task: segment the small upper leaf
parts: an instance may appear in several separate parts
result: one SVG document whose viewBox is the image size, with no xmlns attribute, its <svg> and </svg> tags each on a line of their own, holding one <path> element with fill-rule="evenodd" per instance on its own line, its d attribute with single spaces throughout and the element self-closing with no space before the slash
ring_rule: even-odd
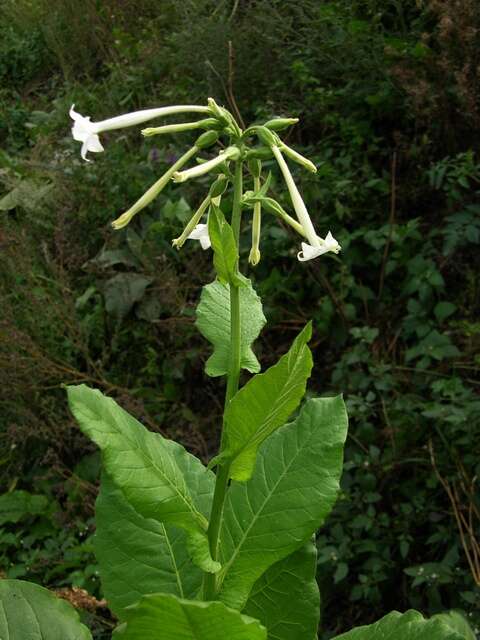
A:
<svg viewBox="0 0 480 640">
<path fill-rule="evenodd" d="M 197 308 L 197 326 L 204 337 L 214 345 L 214 351 L 208 360 L 205 367 L 207 375 L 214 377 L 226 375 L 228 371 L 230 358 L 230 291 L 228 286 L 222 284 L 217 280 L 203 287 L 200 303 Z M 241 325 L 241 367 L 253 373 L 260 371 L 260 365 L 251 348 L 251 344 L 258 336 L 266 321 L 262 311 L 262 307 L 260 299 L 248 281 L 247 286 L 239 288 Z"/>
<path fill-rule="evenodd" d="M 359 627 L 337 637 L 333 640 L 464 640 L 464 636 L 453 629 L 440 619 L 425 620 L 421 614 L 415 611 L 411 610 L 403 614 L 393 611 L 374 624 Z"/>
<path fill-rule="evenodd" d="M 315 544 L 309 542 L 297 551 L 270 567 L 259 579 L 254 585 L 244 611 L 248 615 L 256 618 L 267 628 L 268 640 L 316 640 L 320 613 L 320 598 L 318 586 L 316 580 L 317 556 Z"/>
<path fill-rule="evenodd" d="M 211 559 L 206 531 L 208 524 L 207 519 L 193 499 L 187 479 L 176 459 L 188 456 L 194 460 L 180 445 L 148 430 L 109 398 L 85 385 L 67 387 L 70 407 L 81 428 L 101 449 L 106 470 L 117 486 L 121 489 L 129 503 L 145 518 L 152 518 L 160 522 L 173 524 L 184 529 L 188 533 L 187 546 L 194 562 L 206 572 L 217 572 L 220 565 Z M 205 479 L 213 475 L 205 469 Z M 197 459 L 196 464 L 202 466 Z"/>
<path fill-rule="evenodd" d="M 211 243 L 214 254 L 214 266 L 219 280 L 224 284 L 231 283 L 240 284 L 237 273 L 238 251 L 232 228 L 227 222 L 223 213 L 219 207 L 212 203 L 208 223 L 208 230 Z"/>
<path fill-rule="evenodd" d="M 183 600 L 167 594 L 160 593 L 144 596 L 138 604 L 128 608 L 126 612 L 126 622 L 114 631 L 114 638 L 125 640 L 225 640 L 266 640 L 266 630 L 259 622 L 236 611 L 228 608 L 222 602 L 202 602 Z"/>
<path fill-rule="evenodd" d="M 228 605 L 240 610 L 244 607 L 254 583 L 272 565 L 301 547 L 324 521 L 336 498 L 342 469 L 343 447 L 347 430 L 347 417 L 342 397 L 321 398 L 308 401 L 295 421 L 279 429 L 260 447 L 252 479 L 245 483 L 232 482 L 227 495 L 220 537 L 220 550 L 222 569 L 219 573 L 219 599 Z"/>
<path fill-rule="evenodd" d="M 297 337 L 288 352 L 280 358 L 279 362 L 264 373 L 255 376 L 235 395 L 226 410 L 225 416 L 227 449 L 226 453 L 232 461 L 230 469 L 230 477 L 238 481 L 245 481 L 251 478 L 258 448 L 263 441 L 279 427 L 283 425 L 299 404 L 305 392 L 307 379 L 310 375 L 313 363 L 307 343 L 311 336 L 311 324 L 309 323 Z"/>
<path fill-rule="evenodd" d="M 18 580 L 0 580 L 0 639 L 8 640 L 92 640 L 92 636 L 86 627 L 80 623 L 78 612 L 67 602 L 54 596 L 50 591 L 36 584 Z"/>
</svg>

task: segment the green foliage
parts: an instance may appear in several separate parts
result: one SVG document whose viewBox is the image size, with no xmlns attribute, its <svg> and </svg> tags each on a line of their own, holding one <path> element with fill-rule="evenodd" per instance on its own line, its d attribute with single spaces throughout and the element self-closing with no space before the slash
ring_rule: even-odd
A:
<svg viewBox="0 0 480 640">
<path fill-rule="evenodd" d="M 336 640 L 382 640 L 386 638 L 393 640 L 461 640 L 463 636 L 457 632 L 439 618 L 437 619 L 426 620 L 417 612 L 413 611 L 409 611 L 403 614 L 397 612 L 393 612 L 389 614 L 376 623 L 366 626 L 357 628 L 347 633 L 337 637 Z"/>
<path fill-rule="evenodd" d="M 202 573 L 190 560 L 186 547 L 186 535 L 182 530 L 150 518 L 144 518 L 136 512 L 108 476 L 104 474 L 95 512 L 96 519 L 95 554 L 98 560 L 103 589 L 112 610 L 119 619 L 124 620 L 126 607 L 135 604 L 142 596 L 160 591 L 176 595 L 182 598 L 194 599 L 199 591 L 202 580 Z"/>
<path fill-rule="evenodd" d="M 223 212 L 216 206 L 212 204 L 208 225 L 208 229 L 214 255 L 213 260 L 218 279 L 222 284 L 235 283 L 238 277 L 237 271 L 238 253 L 232 228 L 226 221 Z"/>
<path fill-rule="evenodd" d="M 460 635 L 465 640 L 476 640 L 474 632 L 463 615 L 457 611 L 451 611 L 446 613 L 438 614 L 431 619 L 440 619 L 445 624 L 450 627 Z"/>
<path fill-rule="evenodd" d="M 158 594 L 146 596 L 136 605 L 127 610 L 127 621 L 124 627 L 120 627 L 114 634 L 114 638 L 123 638 L 127 640 L 140 640 L 153 633 L 157 634 L 161 633 L 164 640 L 223 640 L 226 629 L 231 640 L 266 640 L 266 630 L 258 621 L 243 615 L 236 611 L 228 608 L 220 602 L 194 602 L 179 599 L 172 595 Z"/>
<path fill-rule="evenodd" d="M 225 433 L 227 448 L 222 454 L 229 459 L 229 476 L 236 481 L 246 481 L 251 478 L 255 464 L 258 447 L 278 428 L 285 422 L 298 406 L 305 393 L 307 381 L 313 365 L 311 353 L 307 345 L 311 335 L 311 325 L 307 325 L 295 340 L 290 349 L 279 362 L 264 373 L 254 376 L 235 396 L 229 404 L 225 413 Z"/>
<path fill-rule="evenodd" d="M 313 543 L 307 543 L 304 547 L 270 567 L 254 585 L 244 610 L 246 614 L 256 618 L 268 629 L 268 640 L 312 640 L 317 637 L 317 632 L 319 620 L 319 610 L 318 605 L 319 599 L 318 586 L 315 579 L 316 569 L 316 549 Z"/>
<path fill-rule="evenodd" d="M 97 391 L 82 385 L 68 388 L 69 407 L 83 429 L 102 450 L 105 469 L 122 491 L 127 499 L 142 516 L 178 526 L 187 532 L 187 546 L 194 562 L 205 571 L 216 572 L 220 567 L 210 556 L 206 534 L 207 524 L 205 513 L 208 509 L 208 496 L 211 491 L 212 476 L 202 466 L 200 462 L 179 445 L 147 430 L 113 401 Z M 132 471 L 135 479 L 132 483 Z"/>
<path fill-rule="evenodd" d="M 86 627 L 80 623 L 78 614 L 72 606 L 63 600 L 58 599 L 46 589 L 34 584 L 17 580 L 1 580 L 0 585 L 0 604 L 1 608 L 0 623 L 0 636 L 12 640 L 25 640 L 29 638 L 41 640 L 91 640 L 92 636 Z"/>
<path fill-rule="evenodd" d="M 258 454 L 254 472 L 247 483 L 233 483 L 227 497 L 220 539 L 220 547 L 222 568 L 219 574 L 220 599 L 229 605 L 242 610 L 255 581 L 273 564 L 291 553 L 313 534 L 323 522 L 336 499 L 343 458 L 343 446 L 347 429 L 347 419 L 342 398 L 315 398 L 307 402 L 296 420 L 278 430 L 266 440 Z M 275 528 L 270 527 L 275 521 Z"/>
<path fill-rule="evenodd" d="M 214 352 L 206 362 L 205 369 L 207 375 L 214 377 L 225 375 L 228 371 L 230 352 L 230 292 L 228 286 L 216 281 L 203 287 L 199 305 L 196 312 L 197 317 L 196 325 L 202 334 L 214 347 Z M 260 369 L 260 365 L 251 347 L 266 321 L 262 311 L 262 304 L 250 281 L 239 289 L 241 326 L 241 367 L 253 373 L 257 373 Z"/>
<path fill-rule="evenodd" d="M 72 584 L 78 587 L 87 588 L 92 594 L 98 594 L 98 567 L 92 553 L 93 518 L 78 514 L 79 487 L 85 481 L 77 476 L 77 483 L 73 480 L 65 487 L 69 495 L 69 507 L 64 509 L 52 495 L 52 484 L 44 482 L 40 485 L 43 495 L 33 495 L 26 491 L 18 490 L 3 494 L 0 498 L 0 562 L 7 578 L 12 579 L 28 577 L 29 580 L 55 582 L 60 585 Z M 68 518 L 69 526 L 65 527 L 64 523 Z"/>
</svg>

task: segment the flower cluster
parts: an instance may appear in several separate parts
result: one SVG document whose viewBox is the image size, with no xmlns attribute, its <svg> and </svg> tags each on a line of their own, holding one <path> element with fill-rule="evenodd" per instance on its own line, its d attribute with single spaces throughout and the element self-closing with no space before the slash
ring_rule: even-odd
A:
<svg viewBox="0 0 480 640">
<path fill-rule="evenodd" d="M 285 156 L 310 171 L 316 172 L 316 167 L 312 162 L 285 144 L 276 133 L 297 122 L 294 118 L 278 118 L 242 131 L 229 111 L 217 105 L 213 99 L 208 99 L 208 106 L 182 105 L 141 110 L 97 122 L 76 112 L 72 104 L 70 115 L 73 121 L 72 134 L 74 139 L 82 143 L 81 156 L 86 162 L 88 152 L 98 153 L 104 151 L 99 135 L 105 131 L 134 126 L 159 117 L 184 113 L 202 113 L 203 119 L 190 122 L 143 129 L 142 133 L 145 137 L 194 130 L 204 130 L 193 146 L 172 165 L 130 208 L 111 224 L 116 230 L 127 226 L 134 216 L 152 202 L 171 180 L 179 183 L 210 173 L 217 176 L 209 192 L 180 236 L 172 242 L 179 250 L 187 239 L 198 240 L 204 250 L 211 246 L 208 231 L 208 223 L 202 222 L 202 217 L 208 216 L 211 205 L 219 206 L 222 195 L 233 177 L 230 167 L 231 162 L 246 161 L 253 179 L 253 191 L 246 192 L 242 199 L 242 207 L 253 209 L 252 230 L 252 247 L 249 260 L 254 267 L 260 260 L 260 237 L 262 209 L 280 218 L 294 229 L 305 239 L 297 256 L 299 261 L 307 261 L 329 252 L 336 254 L 342 249 L 330 232 L 323 238 L 317 235 L 308 211 L 292 176 Z M 276 160 L 285 181 L 296 217 L 292 217 L 272 198 L 268 196 L 270 176 L 261 184 L 262 160 L 272 159 Z M 198 159 L 198 165 L 184 170 L 184 166 L 202 150 L 214 145 L 222 135 L 229 137 L 230 144 L 215 157 L 207 161 Z M 250 137 L 255 137 L 260 146 L 248 146 Z"/>
</svg>

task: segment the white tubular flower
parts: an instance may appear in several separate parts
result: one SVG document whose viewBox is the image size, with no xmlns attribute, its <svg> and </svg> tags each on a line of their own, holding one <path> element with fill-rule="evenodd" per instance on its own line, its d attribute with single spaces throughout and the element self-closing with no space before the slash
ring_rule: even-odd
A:
<svg viewBox="0 0 480 640">
<path fill-rule="evenodd" d="M 204 246 L 205 242 L 205 238 L 204 235 L 199 235 L 203 230 L 206 225 L 200 224 L 200 221 L 210 205 L 211 199 L 209 194 L 202 202 L 188 223 L 180 236 L 172 241 L 172 245 L 179 250 L 184 244 L 187 239 L 196 239 L 200 241 L 204 250 L 210 246 L 210 242 L 208 236 L 208 231 L 207 229 L 208 246 Z"/>
<path fill-rule="evenodd" d="M 287 164 L 280 150 L 277 146 L 273 145 L 271 149 L 280 167 L 286 184 L 289 191 L 292 203 L 298 219 L 303 228 L 311 246 L 321 248 L 321 240 L 316 233 L 305 205 L 291 174 Z"/>
<path fill-rule="evenodd" d="M 211 243 L 208 231 L 208 224 L 198 224 L 188 236 L 187 239 L 194 240 L 198 240 L 200 243 L 203 250 L 207 250 L 211 247 Z"/>
<path fill-rule="evenodd" d="M 216 157 L 195 167 L 180 172 L 178 171 L 173 174 L 174 181 L 178 183 L 187 181 L 187 180 L 201 176 L 207 173 L 225 161 L 238 158 L 240 154 L 240 150 L 236 146 L 231 146 L 224 150 Z"/>
<path fill-rule="evenodd" d="M 99 134 L 106 131 L 128 127 L 137 125 L 157 117 L 187 112 L 209 113 L 208 107 L 192 105 L 180 105 L 150 109 L 140 110 L 97 122 L 91 122 L 90 117 L 83 116 L 74 110 L 74 104 L 70 110 L 70 115 L 74 122 L 72 129 L 73 138 L 78 141 L 82 142 L 81 157 L 88 162 L 86 155 L 88 151 L 95 152 L 100 152 L 104 150 L 99 138 Z"/>
<path fill-rule="evenodd" d="M 96 130 L 96 124 L 90 122 L 90 117 L 85 117 L 74 111 L 74 105 L 72 105 L 69 113 L 74 122 L 72 129 L 72 133 L 74 140 L 82 142 L 81 152 L 81 156 L 85 161 L 90 162 L 86 156 L 87 152 L 101 152 L 105 150 L 101 143 Z"/>
<path fill-rule="evenodd" d="M 341 249 L 341 247 L 337 241 L 329 231 L 325 239 L 318 238 L 321 246 L 312 246 L 306 243 L 301 243 L 302 249 L 297 255 L 298 261 L 307 261 L 315 258 L 328 252 L 332 252 L 338 254 Z"/>
</svg>

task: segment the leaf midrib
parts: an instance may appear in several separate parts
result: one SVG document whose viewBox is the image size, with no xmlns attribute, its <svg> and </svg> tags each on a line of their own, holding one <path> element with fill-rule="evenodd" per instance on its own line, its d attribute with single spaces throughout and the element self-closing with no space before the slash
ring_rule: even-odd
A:
<svg viewBox="0 0 480 640">
<path fill-rule="evenodd" d="M 288 399 L 285 399 L 284 401 L 276 403 L 276 408 L 267 413 L 267 418 L 262 420 L 260 428 L 249 434 L 248 438 L 244 445 L 235 451 L 232 459 L 232 463 L 235 460 L 251 446 L 262 442 L 263 435 L 267 432 L 268 437 L 268 429 L 274 417 L 287 403 Z M 293 376 L 293 372 L 297 369 L 297 365 L 304 354 L 301 352 L 297 357 L 292 367 L 287 369 L 287 378 L 282 385 L 280 393 L 280 400 L 286 395 L 289 390 L 293 388 L 296 385 L 291 385 L 291 380 Z M 259 374 L 263 377 L 267 375 L 268 371 L 263 374 Z M 302 384 L 306 384 L 306 379 Z M 303 345 L 304 349 L 307 345 Z M 281 365 L 280 361 L 277 365 Z"/>
<path fill-rule="evenodd" d="M 254 515 L 251 522 L 243 534 L 230 559 L 223 565 L 221 581 L 220 582 L 220 586 L 222 585 L 229 570 L 239 553 L 241 548 L 247 537 L 266 505 L 270 500 L 279 485 L 287 474 L 294 462 L 311 439 L 311 433 L 309 437 L 302 447 L 299 447 L 294 457 L 292 457 L 290 461 L 280 476 L 275 484 L 269 492 L 258 511 Z M 262 463 L 264 466 L 264 458 L 262 457 Z"/>
</svg>

